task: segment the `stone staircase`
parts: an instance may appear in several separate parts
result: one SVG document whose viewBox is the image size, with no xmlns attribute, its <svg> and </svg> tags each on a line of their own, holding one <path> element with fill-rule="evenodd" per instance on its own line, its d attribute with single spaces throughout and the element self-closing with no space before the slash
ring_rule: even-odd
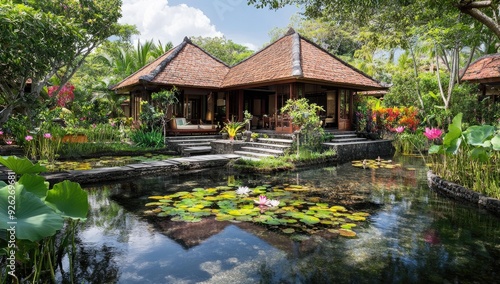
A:
<svg viewBox="0 0 500 284">
<path fill-rule="evenodd" d="M 331 132 L 334 136 L 332 140 L 326 143 L 341 144 L 351 143 L 362 142 L 367 141 L 367 139 L 358 137 L 357 136 L 355 131 L 339 131 L 335 132 Z"/>
<path fill-rule="evenodd" d="M 259 160 L 262 158 L 271 157 L 275 157 L 279 156 L 284 155 L 287 150 L 291 148 L 293 141 L 291 137 L 282 137 L 278 138 L 258 138 L 256 142 L 248 142 L 237 151 L 234 151 L 234 154 L 240 155 L 242 159 L 255 160 Z"/>
<path fill-rule="evenodd" d="M 222 139 L 222 135 L 201 135 L 199 136 L 172 136 L 166 138 L 166 144 L 167 148 L 175 151 L 183 156 L 188 156 L 206 154 L 211 154 L 211 147 L 210 142 L 218 139 Z"/>
</svg>

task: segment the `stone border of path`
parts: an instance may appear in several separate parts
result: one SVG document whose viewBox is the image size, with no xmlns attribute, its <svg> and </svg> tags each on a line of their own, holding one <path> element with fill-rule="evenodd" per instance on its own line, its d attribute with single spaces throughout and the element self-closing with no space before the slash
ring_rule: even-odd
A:
<svg viewBox="0 0 500 284">
<path fill-rule="evenodd" d="M 494 198 L 488 197 L 457 184 L 447 181 L 436 175 L 432 171 L 428 171 L 427 176 L 428 184 L 430 188 L 446 196 L 451 197 L 458 200 L 465 201 L 469 202 L 473 204 L 477 204 L 478 206 L 496 214 L 496 215 L 500 215 L 500 200 Z"/>
<path fill-rule="evenodd" d="M 88 184 L 105 182 L 123 180 L 134 178 L 139 176 L 143 176 L 169 172 L 179 172 L 207 168 L 226 166 L 231 160 L 240 158 L 240 155 L 228 154 L 222 154 L 218 155 L 206 155 L 168 159 L 159 161 L 144 162 L 117 167 L 111 167 L 99 168 L 88 170 L 72 170 L 63 172 L 51 173 L 42 173 L 48 182 L 55 183 L 60 182 L 64 180 L 68 180 L 82 184 Z"/>
</svg>

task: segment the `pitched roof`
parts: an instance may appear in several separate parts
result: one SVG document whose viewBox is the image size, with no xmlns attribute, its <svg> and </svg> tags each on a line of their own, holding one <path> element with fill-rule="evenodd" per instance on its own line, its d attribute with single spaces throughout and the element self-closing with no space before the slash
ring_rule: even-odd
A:
<svg viewBox="0 0 500 284">
<path fill-rule="evenodd" d="M 122 88 L 141 84 L 141 82 L 147 82 L 159 84 L 182 86 L 188 86 L 206 88 L 220 88 L 223 80 L 229 69 L 227 65 L 214 57 L 193 43 L 186 37 L 181 44 L 167 52 L 152 62 L 126 78 L 116 85 L 111 88 L 117 90 Z"/>
<path fill-rule="evenodd" d="M 159 84 L 208 88 L 224 88 L 249 86 L 257 84 L 274 83 L 294 79 L 350 87 L 361 90 L 367 90 L 386 89 L 380 83 L 308 40 L 302 37 L 291 28 L 287 34 L 245 60 L 231 67 L 228 66 L 212 56 L 186 38 L 182 44 L 166 53 L 150 64 L 128 77 L 111 89 L 115 90 L 129 86 L 138 85 L 143 81 Z"/>
<path fill-rule="evenodd" d="M 481 57 L 474 62 L 470 64 L 465 73 L 461 81 L 470 81 L 472 82 L 483 83 L 500 82 L 500 54 L 492 54 Z"/>
<path fill-rule="evenodd" d="M 232 87 L 253 84 L 292 79 L 310 80 L 339 85 L 347 85 L 365 90 L 370 89 L 381 89 L 385 88 L 372 78 L 331 54 L 322 48 L 306 39 L 301 36 L 292 29 L 290 29 L 285 36 L 231 68 L 224 81 L 224 87 Z"/>
</svg>

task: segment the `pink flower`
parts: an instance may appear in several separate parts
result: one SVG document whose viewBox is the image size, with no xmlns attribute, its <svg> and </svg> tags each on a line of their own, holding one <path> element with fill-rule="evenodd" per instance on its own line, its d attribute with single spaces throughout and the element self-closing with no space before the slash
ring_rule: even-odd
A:
<svg viewBox="0 0 500 284">
<path fill-rule="evenodd" d="M 33 137 L 31 135 L 27 135 L 25 138 L 25 140 L 29 142 L 29 141 L 33 140 Z"/>
<path fill-rule="evenodd" d="M 11 140 L 6 140 L 6 144 L 9 145 L 10 145 L 14 142 Z"/>
<path fill-rule="evenodd" d="M 4 134 L 3 131 L 0 131 L 0 135 L 3 135 Z"/>
<path fill-rule="evenodd" d="M 443 131 L 437 128 L 430 128 L 426 127 L 425 130 L 424 135 L 430 140 L 439 139 L 443 133 Z"/>
<path fill-rule="evenodd" d="M 53 138 L 52 137 L 50 133 L 46 133 L 42 136 L 47 139 Z"/>
<path fill-rule="evenodd" d="M 267 205 L 268 200 L 266 196 L 262 195 L 260 195 L 259 198 L 258 202 L 257 200 L 254 200 L 255 203 L 259 205 Z"/>
<path fill-rule="evenodd" d="M 402 133 L 405 129 L 405 127 L 403 126 L 399 126 L 395 128 L 394 131 L 398 133 Z"/>
</svg>

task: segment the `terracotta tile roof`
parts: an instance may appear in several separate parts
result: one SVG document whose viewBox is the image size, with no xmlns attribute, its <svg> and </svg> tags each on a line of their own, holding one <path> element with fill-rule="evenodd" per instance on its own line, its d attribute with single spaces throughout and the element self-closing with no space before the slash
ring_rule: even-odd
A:
<svg viewBox="0 0 500 284">
<path fill-rule="evenodd" d="M 205 88 L 220 88 L 223 80 L 229 69 L 227 65 L 221 61 L 215 58 L 190 41 L 187 38 L 178 46 L 170 50 L 151 63 L 145 66 L 116 85 L 112 87 L 113 91 L 125 87 L 138 85 L 143 81 L 160 84 L 180 86 L 191 86 Z"/>
<path fill-rule="evenodd" d="M 470 64 L 463 77 L 461 81 L 484 82 L 500 82 L 500 54 L 491 54 L 482 57 Z"/>
<path fill-rule="evenodd" d="M 231 87 L 296 78 L 294 79 L 320 81 L 337 85 L 346 85 L 364 90 L 369 89 L 383 89 L 380 83 L 314 44 L 301 36 L 291 29 L 286 35 L 244 61 L 232 67 L 224 81 L 224 87 Z"/>
<path fill-rule="evenodd" d="M 301 36 L 292 29 L 287 34 L 273 43 L 231 68 L 192 43 L 186 38 L 182 44 L 171 50 L 140 70 L 128 77 L 111 89 L 116 90 L 130 86 L 138 85 L 143 81 L 159 84 L 208 88 L 221 88 L 247 86 L 254 84 L 271 83 L 293 79 L 312 81 L 341 86 L 349 86 L 356 89 L 363 90 L 385 89 L 382 85 L 378 82 Z"/>
</svg>

